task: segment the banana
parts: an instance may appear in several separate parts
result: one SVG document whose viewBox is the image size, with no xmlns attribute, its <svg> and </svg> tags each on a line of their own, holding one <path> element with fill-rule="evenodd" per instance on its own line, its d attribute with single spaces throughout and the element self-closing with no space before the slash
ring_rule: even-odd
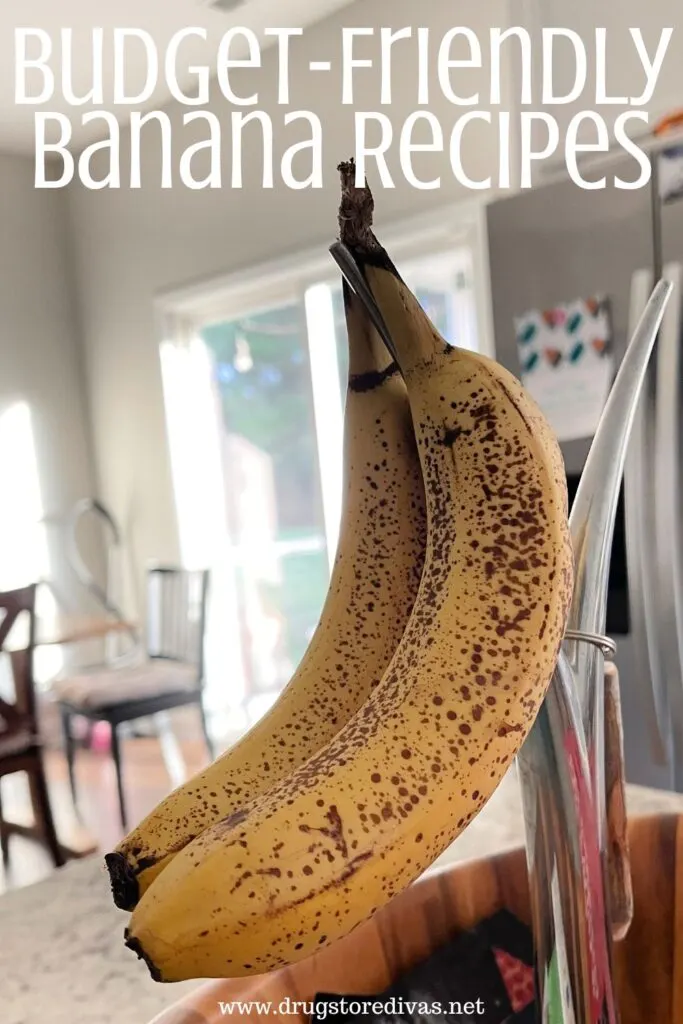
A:
<svg viewBox="0 0 683 1024">
<path fill-rule="evenodd" d="M 142 898 L 131 918 L 125 939 L 159 981 L 258 974 L 297 962 L 348 933 L 422 873 L 480 811 L 500 781 L 530 729 L 551 677 L 564 631 L 573 583 L 572 553 L 568 534 L 566 481 L 558 445 L 539 409 L 509 373 L 488 358 L 452 347 L 437 332 L 368 228 L 369 191 L 351 187 L 347 166 L 341 217 L 342 239 L 353 249 L 395 344 L 411 405 L 427 496 L 428 536 L 424 573 L 408 626 L 382 679 L 355 716 L 309 761 L 237 814 L 208 828 L 177 857 Z"/>
<path fill-rule="evenodd" d="M 359 302 L 344 284 L 349 354 L 349 379 L 345 406 L 344 451 L 345 495 L 337 554 L 319 624 L 298 669 L 272 709 L 236 745 L 162 801 L 106 858 L 116 905 L 130 911 L 144 891 L 182 848 L 211 824 L 237 811 L 250 799 L 266 791 L 320 749 L 344 725 L 378 683 L 403 633 L 419 587 L 426 544 L 426 521 L 424 491 L 405 385 Z"/>
</svg>

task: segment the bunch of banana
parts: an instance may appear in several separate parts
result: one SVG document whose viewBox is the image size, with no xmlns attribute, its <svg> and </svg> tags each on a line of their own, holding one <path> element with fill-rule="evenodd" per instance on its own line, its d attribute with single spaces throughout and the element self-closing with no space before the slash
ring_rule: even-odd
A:
<svg viewBox="0 0 683 1024">
<path fill-rule="evenodd" d="M 173 792 L 106 857 L 116 905 L 130 911 L 150 884 L 178 852 L 213 823 L 236 813 L 302 764 L 333 737 L 365 701 L 382 676 L 402 636 L 418 590 L 427 545 L 424 491 L 405 384 L 357 298 L 344 288 L 349 347 L 349 372 L 344 425 L 344 499 L 339 542 L 328 593 L 317 629 L 294 676 L 272 709 L 232 748 L 188 782 Z"/>
<path fill-rule="evenodd" d="M 568 529 L 566 483 L 558 445 L 538 408 L 511 375 L 490 359 L 452 347 L 438 334 L 371 231 L 372 200 L 368 190 L 353 187 L 353 166 L 343 165 L 342 239 L 352 250 L 391 334 L 408 392 L 426 492 L 428 531 L 426 557 L 419 591 L 405 631 L 378 685 L 342 729 L 313 756 L 235 814 L 208 827 L 176 856 L 142 898 L 131 918 L 126 943 L 146 961 L 154 977 L 163 981 L 258 974 L 302 959 L 351 930 L 419 876 L 477 814 L 500 781 L 530 729 L 551 678 L 565 626 L 574 577 Z"/>
</svg>

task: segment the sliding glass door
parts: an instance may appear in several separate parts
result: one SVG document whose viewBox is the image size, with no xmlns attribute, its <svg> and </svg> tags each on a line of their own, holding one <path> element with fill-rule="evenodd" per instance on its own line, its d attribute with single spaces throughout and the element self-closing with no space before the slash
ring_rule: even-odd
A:
<svg viewBox="0 0 683 1024">
<path fill-rule="evenodd" d="M 245 678 L 244 699 L 253 716 L 286 684 L 304 652 L 317 622 L 328 580 L 328 558 L 320 458 L 306 326 L 301 303 L 295 303 L 210 325 L 200 332 L 210 354 L 218 402 L 227 531 L 236 588 L 240 647 Z"/>
</svg>

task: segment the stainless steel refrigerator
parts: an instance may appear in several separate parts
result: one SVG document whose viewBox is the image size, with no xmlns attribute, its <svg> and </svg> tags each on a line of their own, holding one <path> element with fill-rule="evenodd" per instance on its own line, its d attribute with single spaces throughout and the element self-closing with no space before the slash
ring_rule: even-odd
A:
<svg viewBox="0 0 683 1024">
<path fill-rule="evenodd" d="M 494 202 L 488 207 L 487 217 L 496 358 L 517 376 L 524 377 L 516 323 L 528 310 L 546 310 L 582 297 L 604 296 L 611 321 L 612 364 L 616 367 L 657 277 L 666 276 L 677 285 L 658 341 L 632 438 L 612 552 L 607 629 L 616 642 L 621 685 L 627 777 L 629 782 L 683 792 L 683 515 L 681 457 L 683 450 L 683 338 L 681 327 L 683 272 L 683 202 L 671 185 L 672 143 L 668 141 L 665 155 L 653 150 L 654 175 L 650 185 L 640 190 L 583 190 L 566 178 Z M 591 443 L 590 435 L 562 443 L 571 501 Z M 586 177 L 633 177 L 632 168 L 609 160 L 584 171 Z"/>
</svg>

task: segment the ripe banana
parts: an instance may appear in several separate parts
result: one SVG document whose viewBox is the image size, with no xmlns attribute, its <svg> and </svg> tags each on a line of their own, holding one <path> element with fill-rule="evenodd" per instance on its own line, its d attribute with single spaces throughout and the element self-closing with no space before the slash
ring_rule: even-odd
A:
<svg viewBox="0 0 683 1024">
<path fill-rule="evenodd" d="M 531 727 L 551 677 L 564 630 L 573 582 L 572 554 L 568 532 L 566 481 L 558 445 L 538 408 L 510 374 L 490 359 L 452 347 L 438 334 L 368 228 L 369 192 L 352 188 L 347 179 L 342 207 L 342 240 L 353 248 L 394 342 L 409 395 L 426 489 L 428 521 L 427 553 L 421 585 L 408 626 L 382 680 L 348 724 L 325 747 L 261 798 L 208 829 L 184 850 L 150 888 L 132 915 L 126 943 L 146 961 L 154 978 L 164 981 L 257 974 L 300 960 L 347 933 L 420 875 L 477 814 L 498 784 Z"/>
<path fill-rule="evenodd" d="M 106 857 L 116 905 L 130 911 L 144 891 L 182 848 L 211 824 L 239 810 L 250 799 L 266 791 L 324 746 L 354 713 L 378 683 L 397 646 L 415 600 L 423 566 L 426 541 L 424 490 L 405 384 L 359 302 L 344 284 L 349 354 L 349 378 L 345 411 L 344 460 L 345 496 L 337 555 L 319 624 L 298 669 L 272 709 L 235 746 L 169 796 Z"/>
</svg>

